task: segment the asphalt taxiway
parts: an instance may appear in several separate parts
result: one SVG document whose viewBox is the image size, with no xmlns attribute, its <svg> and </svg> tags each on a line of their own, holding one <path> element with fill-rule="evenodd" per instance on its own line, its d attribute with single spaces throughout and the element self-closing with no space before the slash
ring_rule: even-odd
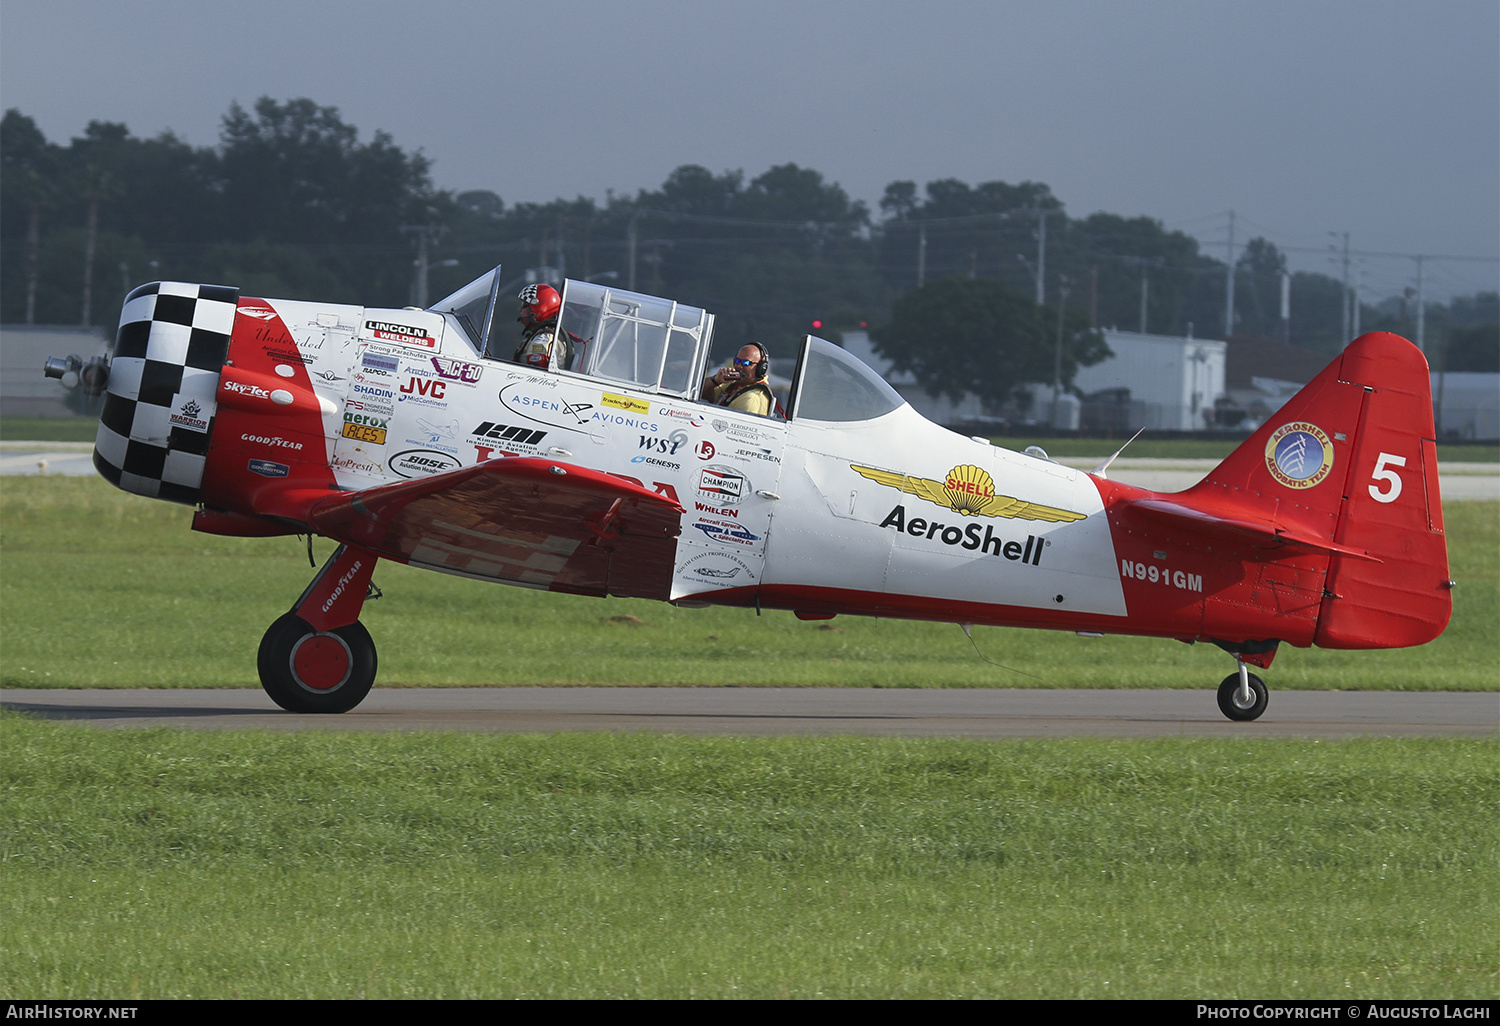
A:
<svg viewBox="0 0 1500 1026">
<path fill-rule="evenodd" d="M 708 735 L 866 735 L 982 738 L 1127 737 L 1302 738 L 1449 736 L 1500 737 L 1500 693 L 1275 691 L 1261 719 L 1237 724 L 1220 715 L 1212 690 L 911 689 L 712 687 L 502 687 L 494 688 L 376 688 L 357 709 L 342 715 L 296 715 L 279 710 L 259 689 L 0 690 L 0 706 L 42 718 L 74 721 L 102 728 L 174 727 L 217 730 L 438 731 L 494 732 L 639 731 Z"/>
</svg>

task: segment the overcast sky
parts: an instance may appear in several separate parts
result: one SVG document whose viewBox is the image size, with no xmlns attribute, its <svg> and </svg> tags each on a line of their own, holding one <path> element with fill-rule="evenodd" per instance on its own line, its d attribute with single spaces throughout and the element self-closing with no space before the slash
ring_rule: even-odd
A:
<svg viewBox="0 0 1500 1026">
<path fill-rule="evenodd" d="M 139 137 L 170 130 L 194 146 L 213 145 L 229 103 L 304 96 L 337 109 L 367 140 L 377 128 L 431 159 L 438 188 L 494 190 L 507 203 L 652 189 L 685 162 L 754 175 L 788 161 L 816 170 L 877 211 L 891 180 L 1044 181 L 1077 218 L 1096 211 L 1154 218 L 1197 237 L 1222 260 L 1231 209 L 1237 242 L 1261 234 L 1287 251 L 1295 268 L 1339 274 L 1328 248 L 1348 231 L 1367 302 L 1415 283 L 1413 253 L 1487 260 L 1427 260 L 1427 285 L 1433 298 L 1497 287 L 1500 247 L 1500 5 L 1494 0 L 1248 0 L 1244 2 L 1069 0 L 1010 2 L 563 0 L 264 0 L 236 5 L 184 0 L 0 0 L 0 104 L 33 117 L 50 140 L 64 144 L 94 119 L 124 122 Z"/>
</svg>

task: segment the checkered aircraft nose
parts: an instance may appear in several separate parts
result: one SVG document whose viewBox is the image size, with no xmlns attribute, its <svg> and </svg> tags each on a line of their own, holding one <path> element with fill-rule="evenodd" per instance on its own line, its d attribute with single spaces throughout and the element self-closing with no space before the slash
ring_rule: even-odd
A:
<svg viewBox="0 0 1500 1026">
<path fill-rule="evenodd" d="M 215 395 L 234 324 L 239 291 L 231 287 L 159 281 L 139 287 L 126 296 L 114 347 L 106 399 L 96 440 L 93 464 L 102 476 L 125 491 L 191 505 L 197 503 L 216 406 Z"/>
</svg>

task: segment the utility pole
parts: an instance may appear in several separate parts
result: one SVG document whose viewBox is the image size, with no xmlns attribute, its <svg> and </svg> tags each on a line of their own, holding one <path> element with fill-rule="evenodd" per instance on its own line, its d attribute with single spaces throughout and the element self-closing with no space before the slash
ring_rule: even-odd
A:
<svg viewBox="0 0 1500 1026">
<path fill-rule="evenodd" d="M 414 263 L 415 270 L 412 292 L 413 305 L 425 310 L 428 305 L 428 275 L 430 264 L 430 243 L 434 242 L 446 230 L 443 225 L 400 225 L 400 231 L 405 234 L 413 234 L 417 237 L 418 255 Z"/>
<path fill-rule="evenodd" d="M 1424 256 L 1418 254 L 1415 258 L 1417 266 L 1417 303 L 1416 326 L 1416 346 L 1425 353 L 1425 305 Z"/>
<path fill-rule="evenodd" d="M 1280 303 L 1281 341 L 1285 344 L 1290 344 L 1290 293 L 1291 275 L 1289 271 L 1283 269 L 1281 276 Z"/>
<path fill-rule="evenodd" d="M 1350 335 L 1349 284 L 1350 259 L 1349 252 L 1349 232 L 1343 232 L 1342 274 L 1341 323 L 1342 344 L 1346 345 L 1351 339 Z M 1338 233 L 1329 232 L 1336 238 Z"/>
<path fill-rule="evenodd" d="M 1064 275 L 1059 278 L 1060 297 L 1058 310 L 1057 337 L 1055 353 L 1051 424 L 1055 429 L 1058 425 L 1060 399 L 1062 352 L 1064 333 L 1064 315 L 1069 291 L 1068 280 Z"/>
<path fill-rule="evenodd" d="M 1047 211 L 1038 204 L 1037 211 L 1039 225 L 1038 232 L 1038 250 L 1036 276 L 1036 302 L 1038 306 L 1044 305 L 1045 299 L 1044 291 Z"/>
<path fill-rule="evenodd" d="M 1234 228 L 1235 222 L 1235 212 L 1231 209 L 1229 216 L 1227 250 L 1226 295 L 1225 321 L 1224 336 L 1227 340 L 1233 333 L 1234 323 L 1235 288 Z"/>
<path fill-rule="evenodd" d="M 628 250 L 628 290 L 632 292 L 636 291 L 636 280 L 638 233 L 638 212 L 632 211 L 628 224 L 627 240 Z"/>
<path fill-rule="evenodd" d="M 927 226 L 924 220 L 919 226 L 917 281 L 918 289 L 925 285 L 925 270 L 927 247 Z"/>
</svg>

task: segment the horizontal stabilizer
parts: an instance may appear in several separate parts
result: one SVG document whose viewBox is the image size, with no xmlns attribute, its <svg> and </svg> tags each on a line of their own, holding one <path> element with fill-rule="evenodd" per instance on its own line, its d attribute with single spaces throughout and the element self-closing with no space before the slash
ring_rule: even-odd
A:
<svg viewBox="0 0 1500 1026">
<path fill-rule="evenodd" d="M 1313 536 L 1284 525 L 1206 512 L 1164 499 L 1129 500 L 1128 505 L 1152 517 L 1214 533 L 1227 534 L 1252 545 L 1281 545 L 1303 550 L 1332 553 L 1379 563 L 1379 558 L 1365 551 Z"/>
</svg>

